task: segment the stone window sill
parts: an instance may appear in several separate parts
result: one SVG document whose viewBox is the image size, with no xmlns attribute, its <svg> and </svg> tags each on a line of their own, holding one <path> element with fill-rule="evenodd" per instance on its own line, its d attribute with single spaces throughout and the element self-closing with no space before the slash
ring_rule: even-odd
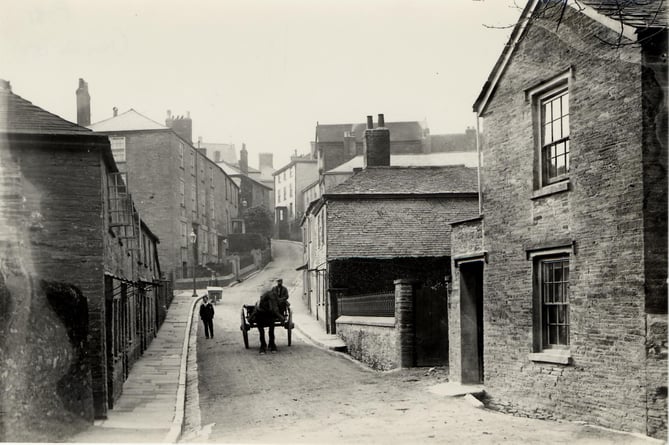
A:
<svg viewBox="0 0 669 445">
<path fill-rule="evenodd" d="M 568 179 L 563 181 L 545 186 L 537 190 L 533 191 L 531 198 L 532 200 L 571 190 L 570 182 Z"/>
<path fill-rule="evenodd" d="M 535 353 L 530 353 L 528 358 L 532 361 L 537 362 L 553 363 L 558 364 L 569 365 L 571 362 L 571 354 L 569 350 L 546 350 L 541 352 Z"/>
</svg>

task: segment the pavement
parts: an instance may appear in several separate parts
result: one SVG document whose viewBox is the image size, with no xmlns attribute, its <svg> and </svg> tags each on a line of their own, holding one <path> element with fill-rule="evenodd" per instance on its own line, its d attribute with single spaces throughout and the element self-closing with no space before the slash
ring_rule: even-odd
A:
<svg viewBox="0 0 669 445">
<path fill-rule="evenodd" d="M 82 443 L 177 443 L 184 428 L 186 404 L 186 385 L 197 388 L 196 382 L 187 382 L 187 376 L 197 378 L 197 372 L 188 372 L 194 360 L 195 344 L 191 338 L 196 330 L 192 328 L 193 312 L 200 298 L 193 298 L 191 291 L 176 291 L 164 322 L 150 346 L 132 368 L 124 385 L 122 394 L 105 420 L 98 420 L 86 430 L 70 438 L 67 442 Z M 345 351 L 346 345 L 338 336 L 327 334 L 322 326 L 310 314 L 305 304 L 298 297 L 290 299 L 296 333 L 319 347 L 333 351 Z M 290 295 L 301 296 L 301 289 L 292 288 Z M 197 295 L 206 295 L 206 289 L 197 289 Z"/>
</svg>

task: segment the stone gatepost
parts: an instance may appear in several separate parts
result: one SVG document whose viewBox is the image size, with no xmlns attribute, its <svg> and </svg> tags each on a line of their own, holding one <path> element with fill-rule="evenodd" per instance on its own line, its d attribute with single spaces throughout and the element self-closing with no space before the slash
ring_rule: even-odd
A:
<svg viewBox="0 0 669 445">
<path fill-rule="evenodd" d="M 395 324 L 397 355 L 397 363 L 399 368 L 413 367 L 415 364 L 415 338 L 414 295 L 417 282 L 411 279 L 399 279 L 394 281 L 395 289 Z"/>
</svg>

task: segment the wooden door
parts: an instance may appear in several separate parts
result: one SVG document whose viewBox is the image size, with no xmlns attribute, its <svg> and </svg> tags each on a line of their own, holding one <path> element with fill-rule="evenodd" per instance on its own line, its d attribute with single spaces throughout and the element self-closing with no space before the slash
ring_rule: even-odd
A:
<svg viewBox="0 0 669 445">
<path fill-rule="evenodd" d="M 448 365 L 448 324 L 447 301 L 447 289 L 445 281 L 444 282 L 428 283 L 417 286 L 414 304 L 415 324 L 415 340 L 416 366 L 443 366 Z"/>
</svg>

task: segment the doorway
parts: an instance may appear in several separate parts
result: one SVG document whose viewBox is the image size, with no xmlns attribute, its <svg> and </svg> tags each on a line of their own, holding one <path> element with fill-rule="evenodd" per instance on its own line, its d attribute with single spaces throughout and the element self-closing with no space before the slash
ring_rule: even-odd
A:
<svg viewBox="0 0 669 445">
<path fill-rule="evenodd" d="M 428 282 L 418 286 L 415 290 L 415 301 L 414 305 L 415 325 L 415 366 L 448 366 L 448 332 L 447 289 L 444 281 L 438 282 Z"/>
<path fill-rule="evenodd" d="M 472 262 L 460 264 L 460 289 L 461 331 L 461 347 L 462 383 L 484 383 L 484 346 L 483 337 L 484 333 L 483 318 L 483 261 Z"/>
</svg>

